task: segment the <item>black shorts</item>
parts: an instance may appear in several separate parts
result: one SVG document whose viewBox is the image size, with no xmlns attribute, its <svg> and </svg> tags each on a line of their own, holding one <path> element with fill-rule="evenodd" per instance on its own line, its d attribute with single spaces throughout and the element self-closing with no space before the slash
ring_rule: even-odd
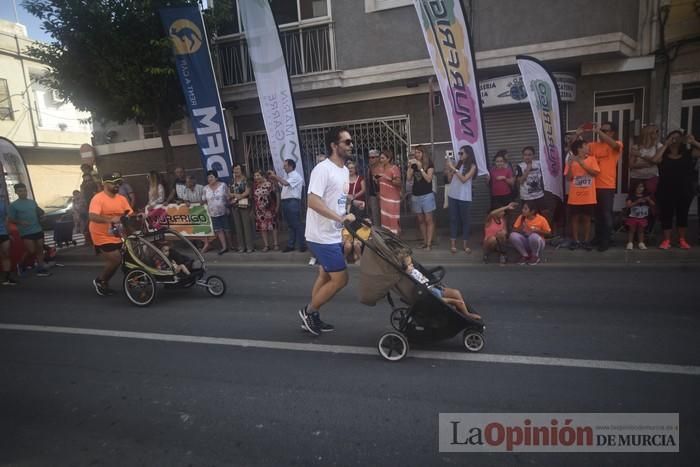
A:
<svg viewBox="0 0 700 467">
<path fill-rule="evenodd" d="M 97 254 L 101 252 L 110 252 L 120 250 L 122 247 L 122 243 L 107 243 L 109 244 L 95 245 L 94 247 Z"/>
<path fill-rule="evenodd" d="M 580 215 L 592 217 L 594 213 L 595 204 L 587 204 L 585 205 L 568 205 L 569 213 L 571 215 Z"/>
<path fill-rule="evenodd" d="M 7 241 L 10 241 L 10 236 L 5 234 L 0 234 L 0 244 L 1 244 Z"/>
<path fill-rule="evenodd" d="M 24 240 L 43 240 L 44 238 L 44 233 L 45 232 L 41 231 L 39 232 L 33 233 L 31 234 L 23 235 L 20 237 Z"/>
</svg>

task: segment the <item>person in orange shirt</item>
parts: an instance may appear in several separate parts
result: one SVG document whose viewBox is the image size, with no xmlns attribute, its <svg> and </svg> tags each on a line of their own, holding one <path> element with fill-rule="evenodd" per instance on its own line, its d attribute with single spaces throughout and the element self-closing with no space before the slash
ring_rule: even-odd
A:
<svg viewBox="0 0 700 467">
<path fill-rule="evenodd" d="M 108 283 L 120 266 L 122 257 L 121 253 L 122 241 L 121 236 L 112 232 L 112 227 L 121 223 L 121 217 L 133 213 L 128 199 L 119 194 L 119 183 L 121 176 L 117 173 L 112 173 L 102 177 L 103 185 L 103 191 L 95 195 L 92 199 L 89 206 L 89 230 L 96 252 L 102 256 L 104 263 L 104 268 L 99 277 L 92 281 L 98 296 L 112 295 L 114 292 L 108 287 Z"/>
<path fill-rule="evenodd" d="M 551 228 L 546 218 L 539 213 L 535 200 L 528 200 L 523 203 L 522 212 L 513 225 L 513 231 L 510 235 L 510 241 L 521 256 L 519 264 L 525 264 L 534 265 L 539 263 L 541 254 L 545 247 L 545 241 L 543 237 L 551 234 Z"/>
<path fill-rule="evenodd" d="M 564 172 L 570 182 L 570 186 L 567 204 L 569 205 L 569 215 L 573 240 L 569 247 L 572 250 L 582 247 L 587 250 L 591 249 L 589 242 L 591 220 L 597 200 L 596 183 L 596 177 L 600 172 L 600 168 L 595 157 L 589 154 L 590 143 L 580 140 L 575 140 L 570 147 L 571 156 L 566 164 Z M 584 226 L 583 242 L 580 241 L 579 228 L 582 222 Z"/>
<path fill-rule="evenodd" d="M 598 135 L 599 141 L 589 143 L 590 153 L 597 160 L 600 170 L 595 180 L 596 197 L 597 201 L 595 209 L 595 237 L 599 251 L 608 250 L 613 227 L 613 207 L 616 184 L 617 167 L 623 148 L 622 142 L 616 139 L 617 135 L 617 126 L 610 122 L 603 122 L 599 127 L 594 125 L 592 131 Z"/>
</svg>

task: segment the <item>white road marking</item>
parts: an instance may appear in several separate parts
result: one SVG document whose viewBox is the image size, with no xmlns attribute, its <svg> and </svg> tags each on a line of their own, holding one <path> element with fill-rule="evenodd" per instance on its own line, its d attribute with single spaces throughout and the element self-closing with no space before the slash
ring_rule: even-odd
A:
<svg viewBox="0 0 700 467">
<path fill-rule="evenodd" d="M 369 347 L 257 340 L 140 332 L 51 326 L 14 324 L 0 324 L 0 330 L 34 332 L 149 340 L 184 343 L 218 345 L 248 348 L 255 348 L 279 350 L 317 352 L 358 355 L 377 355 L 377 349 Z M 471 362 L 564 367 L 622 371 L 630 371 L 700 376 L 700 366 L 620 361 L 510 355 L 492 354 L 471 354 L 458 351 L 452 352 L 411 350 L 408 356 L 414 358 Z"/>
</svg>

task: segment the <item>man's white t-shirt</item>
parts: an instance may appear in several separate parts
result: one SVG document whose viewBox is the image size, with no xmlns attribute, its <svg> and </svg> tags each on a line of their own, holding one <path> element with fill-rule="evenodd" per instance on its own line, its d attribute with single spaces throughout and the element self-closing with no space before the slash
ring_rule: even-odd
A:
<svg viewBox="0 0 700 467">
<path fill-rule="evenodd" d="M 346 166 L 339 167 L 328 158 L 315 166 L 311 173 L 308 189 L 308 193 L 317 195 L 322 199 L 326 206 L 342 217 L 346 214 L 346 206 L 349 187 L 349 172 Z M 307 241 L 322 244 L 336 244 L 342 242 L 342 224 L 321 215 L 309 207 L 307 211 L 305 236 Z"/>
</svg>

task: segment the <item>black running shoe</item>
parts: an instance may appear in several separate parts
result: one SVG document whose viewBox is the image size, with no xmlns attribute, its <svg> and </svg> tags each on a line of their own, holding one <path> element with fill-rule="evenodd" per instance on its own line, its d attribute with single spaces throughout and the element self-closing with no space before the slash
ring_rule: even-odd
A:
<svg viewBox="0 0 700 467">
<path fill-rule="evenodd" d="M 299 316 L 306 329 L 307 330 L 314 335 L 317 336 L 321 334 L 320 323 L 320 318 L 318 312 L 315 312 L 311 314 L 307 313 L 306 306 L 298 311 Z"/>
<path fill-rule="evenodd" d="M 335 331 L 335 327 L 332 325 L 328 323 L 321 321 L 321 326 L 320 328 L 321 332 L 331 332 Z M 304 331 L 309 331 L 305 324 L 301 324 L 301 329 L 306 330 Z"/>
<path fill-rule="evenodd" d="M 18 282 L 14 280 L 10 277 L 7 277 L 3 280 L 2 285 L 5 286 L 14 286 L 18 284 Z"/>
<path fill-rule="evenodd" d="M 93 279 L 93 282 L 92 282 L 97 294 L 101 296 L 105 296 L 107 294 L 106 293 L 102 284 L 98 279 Z"/>
</svg>

